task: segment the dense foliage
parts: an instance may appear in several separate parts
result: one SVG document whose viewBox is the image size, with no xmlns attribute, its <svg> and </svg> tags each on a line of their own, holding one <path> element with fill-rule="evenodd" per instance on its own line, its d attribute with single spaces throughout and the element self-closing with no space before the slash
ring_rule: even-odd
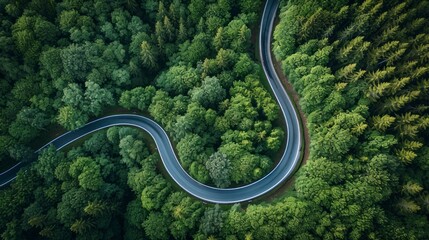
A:
<svg viewBox="0 0 429 240">
<path fill-rule="evenodd" d="M 429 238 L 428 203 L 429 173 L 428 150 L 429 104 L 428 59 L 429 35 L 428 29 L 429 1 L 388 1 L 368 0 L 349 3 L 345 1 L 309 1 L 291 0 L 281 11 L 281 20 L 275 32 L 274 52 L 290 81 L 301 96 L 301 105 L 308 118 L 308 125 L 311 137 L 311 152 L 308 165 L 301 171 L 296 183 L 297 199 L 316 209 L 318 219 L 310 225 L 319 227 L 307 230 L 306 234 L 326 239 L 425 239 Z"/>
<path fill-rule="evenodd" d="M 2 239 L 190 239 L 429 239 L 429 199 L 428 90 L 429 2 L 416 0 L 398 1 L 340 1 L 290 0 L 284 2 L 274 36 L 273 50 L 286 75 L 300 96 L 300 104 L 307 118 L 311 141 L 309 162 L 298 174 L 294 187 L 286 196 L 271 203 L 225 206 L 203 204 L 180 190 L 162 172 L 158 154 L 143 132 L 128 128 L 113 128 L 97 133 L 63 153 L 51 148 L 44 151 L 36 162 L 21 172 L 11 187 L 0 191 L 0 230 Z M 261 4 L 255 1 L 201 0 L 179 1 L 127 1 L 69 0 L 61 2 L 35 0 L 7 2 L 1 1 L 0 47 L 1 51 L 0 154 L 2 165 L 7 159 L 30 160 L 35 138 L 49 131 L 53 122 L 69 129 L 76 128 L 118 103 L 122 107 L 148 113 L 168 131 L 174 142 L 182 164 L 195 179 L 221 187 L 249 182 L 264 175 L 273 166 L 269 156 L 280 147 L 284 132 L 276 126 L 278 108 L 262 84 L 260 67 L 252 60 L 250 34 L 258 22 Z"/>
<path fill-rule="evenodd" d="M 103 115 L 110 109 L 117 109 L 118 105 L 129 110 L 148 114 L 164 127 L 177 145 L 177 151 L 182 164 L 191 176 L 204 183 L 216 185 L 208 169 L 210 156 L 219 152 L 224 154 L 230 163 L 222 171 L 230 172 L 221 186 L 238 185 L 248 183 L 261 177 L 274 166 L 270 156 L 278 152 L 285 135 L 276 122 L 279 110 L 273 98 L 261 83 L 261 68 L 254 62 L 251 47 L 251 28 L 257 25 L 261 2 L 220 0 L 207 4 L 202 0 L 182 1 L 103 1 L 99 0 L 77 1 L 33 1 L 1 1 L 1 64 L 0 162 L 5 167 L 15 161 L 31 161 L 34 147 L 40 147 L 34 142 L 51 140 L 41 137 L 52 129 L 53 124 L 57 124 L 68 130 L 76 129 L 96 117 Z"/>
</svg>

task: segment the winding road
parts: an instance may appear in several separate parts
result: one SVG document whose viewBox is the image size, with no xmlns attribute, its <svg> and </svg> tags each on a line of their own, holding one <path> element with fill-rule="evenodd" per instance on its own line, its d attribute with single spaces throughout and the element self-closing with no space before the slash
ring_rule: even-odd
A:
<svg viewBox="0 0 429 240">
<path fill-rule="evenodd" d="M 128 114 L 112 115 L 95 120 L 76 130 L 68 132 L 56 138 L 38 150 L 37 152 L 49 145 L 52 144 L 59 150 L 76 140 L 95 131 L 114 126 L 131 126 L 143 129 L 153 137 L 165 168 L 175 182 L 184 190 L 195 197 L 207 202 L 226 204 L 248 201 L 264 194 L 275 188 L 287 179 L 291 177 L 294 171 L 299 164 L 301 156 L 302 144 L 302 137 L 300 124 L 298 116 L 292 102 L 281 83 L 274 69 L 270 48 L 274 21 L 279 5 L 279 0 L 268 0 L 265 6 L 260 26 L 259 45 L 259 51 L 263 68 L 273 92 L 280 106 L 282 114 L 285 119 L 286 125 L 286 145 L 285 150 L 277 166 L 268 174 L 264 177 L 252 183 L 241 187 L 224 189 L 216 188 L 202 184 L 190 177 L 180 164 L 174 151 L 171 143 L 166 133 L 161 126 L 152 120 L 143 116 Z M 6 185 L 16 178 L 17 172 L 23 167 L 23 163 L 19 163 L 6 171 L 0 174 L 0 187 Z"/>
</svg>

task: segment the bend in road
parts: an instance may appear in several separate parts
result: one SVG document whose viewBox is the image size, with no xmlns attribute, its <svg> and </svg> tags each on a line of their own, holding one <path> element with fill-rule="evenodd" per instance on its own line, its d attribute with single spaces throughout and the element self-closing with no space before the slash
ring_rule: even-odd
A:
<svg viewBox="0 0 429 240">
<path fill-rule="evenodd" d="M 202 184 L 191 177 L 182 167 L 175 154 L 171 143 L 165 131 L 157 123 L 150 119 L 142 116 L 129 114 L 112 115 L 95 120 L 78 129 L 68 132 L 53 140 L 41 148 L 37 152 L 52 144 L 59 150 L 74 141 L 95 131 L 114 126 L 131 126 L 143 129 L 151 135 L 155 142 L 166 170 L 175 182 L 188 193 L 204 201 L 223 204 L 229 204 L 251 200 L 264 194 L 275 188 L 291 176 L 298 165 L 301 157 L 301 150 L 302 144 L 300 123 L 292 102 L 280 81 L 274 69 L 270 51 L 272 34 L 275 16 L 279 6 L 279 0 L 268 0 L 265 6 L 260 26 L 259 45 L 261 61 L 265 74 L 274 94 L 286 123 L 286 145 L 285 150 L 278 164 L 272 171 L 262 178 L 250 184 L 241 187 L 224 189 L 216 188 Z M 22 168 L 24 164 L 20 162 L 6 171 L 0 174 L 0 187 L 6 185 L 14 179 L 18 171 Z"/>
</svg>

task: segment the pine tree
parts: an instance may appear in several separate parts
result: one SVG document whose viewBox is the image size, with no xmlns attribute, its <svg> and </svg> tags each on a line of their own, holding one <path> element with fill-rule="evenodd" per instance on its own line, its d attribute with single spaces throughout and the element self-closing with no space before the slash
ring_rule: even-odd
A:
<svg viewBox="0 0 429 240">
<path fill-rule="evenodd" d="M 374 72 L 369 72 L 366 76 L 366 80 L 371 83 L 377 83 L 385 80 L 394 73 L 395 69 L 395 67 L 387 67 L 382 70 L 379 69 Z"/>
<path fill-rule="evenodd" d="M 429 72 L 429 67 L 423 66 L 425 67 L 419 67 L 414 70 L 411 76 L 414 79 L 416 79 L 424 75 Z"/>
<path fill-rule="evenodd" d="M 416 122 L 420 117 L 421 116 L 416 114 L 412 114 L 408 112 L 398 117 L 398 123 L 401 124 L 410 124 Z"/>
<path fill-rule="evenodd" d="M 157 22 L 158 21 L 162 21 L 166 15 L 166 11 L 165 8 L 164 3 L 163 1 L 159 1 L 158 10 L 156 17 Z"/>
<path fill-rule="evenodd" d="M 395 127 L 399 134 L 399 136 L 404 137 L 415 138 L 417 135 L 420 129 L 418 122 L 420 119 L 420 115 L 414 114 L 408 112 L 404 114 L 397 117 L 397 121 Z"/>
<path fill-rule="evenodd" d="M 305 22 L 302 26 L 299 39 L 300 42 L 304 42 L 308 40 L 309 39 L 313 39 L 318 37 L 329 27 L 335 22 L 335 14 L 332 13 L 321 8 L 318 8 Z"/>
<path fill-rule="evenodd" d="M 384 83 L 375 84 L 373 85 L 369 88 L 366 96 L 372 101 L 374 102 L 376 101 L 385 95 L 391 84 L 388 82 L 382 82 Z"/>
<path fill-rule="evenodd" d="M 339 92 L 340 92 L 346 88 L 348 84 L 348 83 L 343 82 L 339 82 L 335 84 L 335 90 Z"/>
<path fill-rule="evenodd" d="M 174 1 L 170 4 L 169 9 L 169 16 L 173 21 L 174 22 L 178 22 L 179 19 L 183 17 L 183 12 L 181 8 L 181 2 L 179 1 Z"/>
<path fill-rule="evenodd" d="M 399 66 L 398 67 L 398 72 L 406 76 L 410 76 L 412 74 L 412 70 L 417 67 L 418 63 L 418 61 L 414 60 L 410 61 L 408 61 Z"/>
<path fill-rule="evenodd" d="M 423 143 L 416 141 L 412 141 L 406 140 L 401 144 L 403 145 L 405 149 L 412 150 L 416 150 L 420 149 L 423 145 Z"/>
<path fill-rule="evenodd" d="M 213 40 L 213 45 L 218 52 L 225 44 L 224 28 L 223 27 L 219 27 L 221 28 L 218 28 L 217 32 Z"/>
<path fill-rule="evenodd" d="M 44 224 L 46 220 L 46 216 L 44 215 L 38 215 L 33 217 L 28 220 L 28 224 L 29 224 L 34 227 L 42 227 Z"/>
<path fill-rule="evenodd" d="M 424 130 L 428 128 L 429 126 L 429 116 L 424 116 L 420 118 L 418 122 L 418 125 L 417 125 L 419 129 L 423 129 Z"/>
<path fill-rule="evenodd" d="M 166 36 L 165 29 L 162 22 L 161 21 L 157 21 L 155 25 L 155 35 L 156 37 L 158 42 L 158 46 L 162 49 L 164 47 Z"/>
<path fill-rule="evenodd" d="M 390 95 L 394 95 L 404 88 L 410 81 L 412 79 L 409 77 L 403 77 L 399 79 L 397 78 L 395 78 L 392 82 L 391 80 L 391 84 L 389 88 L 389 93 Z"/>
<path fill-rule="evenodd" d="M 188 35 L 187 31 L 184 21 L 185 20 L 181 17 L 180 16 L 179 25 L 178 35 L 177 39 L 180 43 L 185 41 L 187 39 L 187 35 Z"/>
<path fill-rule="evenodd" d="M 240 29 L 238 33 L 238 35 L 234 41 L 232 41 L 232 49 L 236 51 L 237 52 L 244 52 L 246 51 L 251 34 L 250 30 L 247 26 L 243 24 Z"/>
<path fill-rule="evenodd" d="M 94 225 L 94 224 L 88 220 L 80 219 L 78 219 L 71 225 L 70 230 L 78 234 L 82 234 L 88 231 L 95 226 Z"/>
<path fill-rule="evenodd" d="M 345 46 L 341 48 L 337 55 L 337 59 L 341 62 L 346 64 L 349 63 L 356 63 L 360 62 L 369 48 L 371 44 L 370 42 L 366 41 L 364 41 L 364 37 L 363 36 L 359 36 L 348 42 Z"/>
<path fill-rule="evenodd" d="M 397 204 L 398 207 L 401 213 L 408 214 L 415 213 L 421 209 L 415 202 L 411 200 L 401 199 Z"/>
<path fill-rule="evenodd" d="M 384 27 L 385 28 L 378 38 L 376 38 L 375 43 L 375 44 L 379 45 L 383 43 L 390 43 L 387 41 L 391 41 L 396 38 L 399 31 L 399 27 L 398 25 L 394 25 L 396 26 Z M 386 18 L 387 14 L 386 12 L 380 15 L 380 18 L 381 19 L 377 19 L 379 23 L 380 22 L 386 20 L 381 18 Z M 378 24 L 379 26 L 383 26 L 384 25 Z"/>
<path fill-rule="evenodd" d="M 402 187 L 402 192 L 406 193 L 407 194 L 414 195 L 422 191 L 423 189 L 420 185 L 420 184 L 410 181 L 409 181 L 404 185 Z"/>
<path fill-rule="evenodd" d="M 399 136 L 404 137 L 414 138 L 416 137 L 418 133 L 420 128 L 418 122 L 420 119 L 420 115 L 414 114 L 408 112 L 404 114 L 397 117 L 397 121 L 395 125 L 395 129 L 398 132 Z"/>
<path fill-rule="evenodd" d="M 92 202 L 88 202 L 87 206 L 84 208 L 84 212 L 89 215 L 94 216 L 98 216 L 108 214 L 111 212 L 112 209 L 113 208 L 104 202 L 100 201 L 94 201 Z"/>
<path fill-rule="evenodd" d="M 351 63 L 353 64 L 349 64 L 337 70 L 336 75 L 337 78 L 348 81 L 348 82 L 352 82 L 356 81 L 360 79 L 365 75 L 366 71 L 364 70 L 356 70 L 356 63 Z"/>
<path fill-rule="evenodd" d="M 143 41 L 141 45 L 141 53 L 140 51 L 142 61 L 144 66 L 150 69 L 154 69 L 157 65 L 157 61 L 156 52 L 147 41 Z"/>
<path fill-rule="evenodd" d="M 393 117 L 389 115 L 385 115 L 381 116 L 379 115 L 372 118 L 373 125 L 375 128 L 376 129 L 382 132 L 386 131 L 395 121 L 395 117 Z"/>
<path fill-rule="evenodd" d="M 55 226 L 53 225 L 46 227 L 42 229 L 39 233 L 40 236 L 49 238 L 53 238 L 54 234 Z"/>
<path fill-rule="evenodd" d="M 166 36 L 169 42 L 170 40 L 170 42 L 174 39 L 175 33 L 175 29 L 172 24 L 170 20 L 166 15 L 163 20 L 163 25 Z"/>
<path fill-rule="evenodd" d="M 417 47 L 416 51 L 415 51 L 417 56 L 420 61 L 424 63 L 429 61 L 429 44 L 422 44 Z"/>
<path fill-rule="evenodd" d="M 372 66 L 374 66 L 382 63 L 385 62 L 389 52 L 393 51 L 398 48 L 398 47 L 400 43 L 399 41 L 391 41 L 386 43 L 381 46 L 374 49 L 370 52 L 370 59 L 369 64 Z"/>
<path fill-rule="evenodd" d="M 200 33 L 204 32 L 205 28 L 205 23 L 204 18 L 200 18 L 200 19 L 197 26 L 197 33 Z"/>
<path fill-rule="evenodd" d="M 351 129 L 351 132 L 357 135 L 359 135 L 363 134 L 366 129 L 369 126 L 365 123 L 362 122 L 360 123 Z"/>
<path fill-rule="evenodd" d="M 407 50 L 408 44 L 406 43 L 401 43 L 400 47 L 387 56 L 386 62 L 388 66 L 391 66 L 401 58 Z"/>
<path fill-rule="evenodd" d="M 412 91 L 402 95 L 391 97 L 387 99 L 386 99 L 384 103 L 382 103 L 380 107 L 382 112 L 392 113 L 397 111 L 415 99 L 420 95 L 420 91 Z"/>
<path fill-rule="evenodd" d="M 410 164 L 417 156 L 417 154 L 412 151 L 403 149 L 399 149 L 401 150 L 396 151 L 396 155 L 399 159 L 400 160 L 405 164 Z"/>
<path fill-rule="evenodd" d="M 429 98 L 429 79 L 425 79 L 421 81 L 418 84 L 417 89 L 420 89 L 424 94 L 425 92 L 426 99 L 429 99 L 428 96 Z"/>
</svg>

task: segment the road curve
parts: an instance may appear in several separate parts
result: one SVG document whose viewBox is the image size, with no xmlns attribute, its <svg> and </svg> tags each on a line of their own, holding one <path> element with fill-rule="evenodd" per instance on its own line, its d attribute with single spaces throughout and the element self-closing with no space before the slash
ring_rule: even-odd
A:
<svg viewBox="0 0 429 240">
<path fill-rule="evenodd" d="M 275 71 L 272 61 L 270 47 L 274 21 L 279 4 L 279 0 L 268 0 L 265 6 L 261 22 L 259 39 L 260 55 L 263 68 L 273 92 L 280 106 L 282 114 L 285 119 L 286 125 L 287 139 L 285 150 L 278 164 L 269 174 L 255 182 L 241 187 L 224 189 L 216 188 L 199 183 L 187 174 L 180 164 L 175 154 L 170 141 L 165 131 L 157 123 L 150 119 L 139 115 L 126 114 L 114 115 L 101 118 L 91 122 L 80 128 L 66 133 L 53 140 L 37 151 L 39 151 L 51 144 L 59 150 L 78 139 L 95 131 L 114 126 L 131 126 L 143 129 L 153 137 L 164 165 L 167 171 L 175 182 L 188 193 L 204 201 L 213 203 L 228 204 L 247 201 L 263 195 L 276 187 L 290 177 L 298 165 L 301 157 L 301 146 L 302 148 L 301 130 L 298 116 L 291 100 L 284 89 Z M 0 187 L 5 185 L 15 179 L 18 171 L 23 167 L 23 163 L 19 163 L 6 171 L 0 174 Z"/>
</svg>

